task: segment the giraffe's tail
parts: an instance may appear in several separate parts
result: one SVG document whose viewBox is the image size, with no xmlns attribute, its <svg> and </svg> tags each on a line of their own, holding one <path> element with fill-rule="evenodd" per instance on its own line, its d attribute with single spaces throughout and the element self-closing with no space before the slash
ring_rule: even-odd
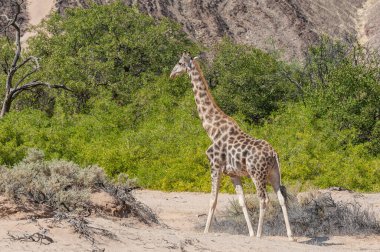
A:
<svg viewBox="0 0 380 252">
<path fill-rule="evenodd" d="M 289 198 L 289 193 L 288 195 L 287 190 L 285 186 L 283 184 L 282 186 L 281 177 L 281 172 L 279 160 L 278 155 L 276 152 L 275 157 L 278 169 L 280 184 L 280 191 L 282 195 L 283 196 L 285 201 L 285 204 L 288 208 Z"/>
<path fill-rule="evenodd" d="M 280 186 L 280 191 L 282 195 L 284 198 L 286 207 L 288 207 L 289 199 L 289 193 L 288 195 L 287 190 L 285 186 L 281 185 Z"/>
</svg>

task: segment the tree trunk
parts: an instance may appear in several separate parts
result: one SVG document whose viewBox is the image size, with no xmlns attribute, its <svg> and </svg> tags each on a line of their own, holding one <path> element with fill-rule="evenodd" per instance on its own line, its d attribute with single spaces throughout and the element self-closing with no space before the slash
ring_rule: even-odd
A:
<svg viewBox="0 0 380 252">
<path fill-rule="evenodd" d="M 0 114 L 0 119 L 4 117 L 4 115 L 10 111 L 12 101 L 12 97 L 8 95 L 6 95 L 3 102 L 2 108 Z"/>
</svg>

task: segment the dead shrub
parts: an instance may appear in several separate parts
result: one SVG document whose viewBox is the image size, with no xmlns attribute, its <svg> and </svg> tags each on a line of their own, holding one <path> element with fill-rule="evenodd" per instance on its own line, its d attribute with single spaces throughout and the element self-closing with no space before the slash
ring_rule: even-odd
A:
<svg viewBox="0 0 380 252">
<path fill-rule="evenodd" d="M 47 207 L 52 217 L 57 212 L 65 212 L 75 214 L 89 215 L 95 212 L 100 213 L 104 213 L 120 217 L 124 217 L 135 216 L 141 221 L 147 224 L 154 223 L 158 223 L 157 217 L 147 206 L 136 200 L 130 192 L 136 188 L 134 181 L 129 179 L 126 175 L 119 177 L 117 181 L 109 180 L 101 167 L 95 165 L 83 168 L 72 162 L 61 160 L 45 161 L 43 152 L 35 149 L 30 149 L 27 157 L 18 164 L 11 168 L 0 167 L 0 193 L 11 199 L 18 205 L 29 204 L 33 204 L 38 208 L 42 206 Z M 90 195 L 96 192 L 105 192 L 113 197 L 116 205 L 116 210 L 108 213 L 91 202 Z"/>
</svg>

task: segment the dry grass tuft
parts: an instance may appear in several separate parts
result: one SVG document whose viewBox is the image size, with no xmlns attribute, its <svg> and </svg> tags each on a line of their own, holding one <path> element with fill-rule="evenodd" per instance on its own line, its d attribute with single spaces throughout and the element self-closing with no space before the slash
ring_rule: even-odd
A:
<svg viewBox="0 0 380 252">
<path fill-rule="evenodd" d="M 374 213 L 364 208 L 356 201 L 351 202 L 335 201 L 331 196 L 330 192 L 324 193 L 310 193 L 300 204 L 295 196 L 289 195 L 288 202 L 288 211 L 292 229 L 294 235 L 311 237 L 337 235 L 359 235 L 380 234 L 380 223 L 376 219 Z M 228 207 L 224 212 L 224 216 L 214 222 L 213 226 L 214 230 L 236 234 L 248 234 L 247 226 L 240 206 L 237 201 L 232 201 Z M 263 231 L 264 235 L 277 236 L 277 235 L 286 236 L 286 231 L 282 211 L 277 199 L 270 197 L 270 201 L 265 214 Z M 254 226 L 257 226 L 259 215 L 259 200 L 255 197 L 247 198 L 247 206 Z"/>
</svg>

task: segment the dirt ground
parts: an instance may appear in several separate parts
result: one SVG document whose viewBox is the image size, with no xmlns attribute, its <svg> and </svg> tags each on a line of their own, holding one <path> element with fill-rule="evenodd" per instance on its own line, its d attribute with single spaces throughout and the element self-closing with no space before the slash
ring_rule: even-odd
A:
<svg viewBox="0 0 380 252">
<path fill-rule="evenodd" d="M 322 251 L 380 251 L 380 236 L 342 236 L 309 238 L 305 237 L 296 237 L 297 242 L 289 242 L 286 237 L 272 236 L 265 236 L 261 239 L 253 238 L 243 235 L 232 235 L 225 232 L 212 232 L 204 235 L 198 227 L 205 222 L 209 201 L 209 194 L 202 193 L 178 192 L 172 193 L 144 190 L 134 192 L 135 197 L 153 209 L 158 215 L 162 225 L 147 226 L 138 222 L 134 219 L 107 218 L 93 217 L 89 218 L 91 226 L 106 229 L 115 235 L 114 239 L 103 237 L 96 237 L 97 242 L 94 244 L 75 233 L 66 223 L 54 224 L 51 218 L 41 219 L 28 218 L 27 214 L 20 214 L 10 209 L 6 199 L 0 199 L 0 212 L 2 216 L 0 220 L 0 251 L 102 251 L 97 249 L 105 249 L 105 251 L 250 251 Z M 350 200 L 354 199 L 366 205 L 374 211 L 380 214 L 380 194 L 357 194 L 346 192 L 333 192 L 332 194 L 335 200 Z M 19 236 L 26 233 L 31 234 L 42 230 L 46 229 L 46 235 L 53 239 L 53 243 L 46 245 L 42 243 L 29 241 L 16 241 L 11 239 L 9 234 Z M 237 196 L 222 193 L 219 198 L 216 214 L 216 218 L 221 217 L 227 204 Z"/>
</svg>

